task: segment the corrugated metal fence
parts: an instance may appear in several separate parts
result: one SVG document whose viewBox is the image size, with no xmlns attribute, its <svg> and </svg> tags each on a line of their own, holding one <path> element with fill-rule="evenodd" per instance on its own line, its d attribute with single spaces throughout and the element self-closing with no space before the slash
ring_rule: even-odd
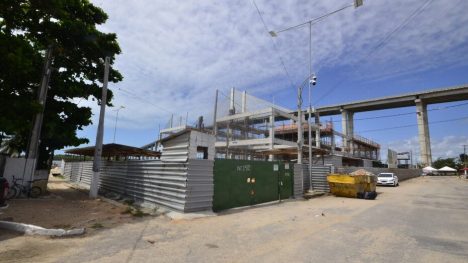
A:
<svg viewBox="0 0 468 263">
<path fill-rule="evenodd" d="M 93 165 L 92 161 L 88 161 L 86 162 L 67 162 L 65 165 L 64 171 L 64 175 L 67 179 L 71 181 L 85 186 L 89 186 L 92 175 L 92 165 Z"/>
<path fill-rule="evenodd" d="M 315 192 L 323 193 L 327 193 L 330 192 L 329 183 L 328 185 L 327 179 L 327 175 L 331 173 L 331 167 L 329 166 L 312 166 L 311 169 L 311 176 L 310 181 L 312 185 L 311 189 Z"/>
<path fill-rule="evenodd" d="M 209 160 L 190 160 L 181 163 L 173 162 L 163 162 L 159 160 L 139 160 L 117 161 L 103 161 L 101 168 L 101 173 L 100 190 L 109 191 L 138 200 L 152 203 L 168 207 L 183 212 L 192 212 L 197 211 L 210 210 L 212 206 L 213 188 L 213 161 Z M 92 162 L 69 162 L 65 164 L 64 176 L 72 182 L 87 186 L 89 186 L 92 178 Z"/>
<path fill-rule="evenodd" d="M 310 189 L 316 192 L 328 193 L 330 191 L 326 176 L 332 172 L 333 167 L 329 166 L 311 166 L 312 177 L 311 178 L 308 170 L 309 166 L 308 164 L 295 164 L 294 169 L 294 197 L 302 197 L 304 193 Z M 312 181 L 312 187 L 309 186 Z"/>
</svg>

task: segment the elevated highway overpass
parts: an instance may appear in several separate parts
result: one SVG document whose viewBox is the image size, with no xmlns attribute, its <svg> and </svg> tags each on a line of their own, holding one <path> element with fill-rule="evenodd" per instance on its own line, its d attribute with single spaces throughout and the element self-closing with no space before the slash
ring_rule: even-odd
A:
<svg viewBox="0 0 468 263">
<path fill-rule="evenodd" d="M 354 113 L 397 108 L 415 106 L 416 108 L 418 127 L 418 134 L 420 147 L 421 161 L 424 165 L 432 165 L 432 159 L 427 112 L 427 105 L 432 104 L 468 100 L 468 84 L 458 86 L 448 87 L 393 96 L 391 96 L 334 105 L 319 107 L 318 106 L 313 114 L 317 123 L 320 116 L 342 115 L 342 132 L 345 136 L 344 143 L 352 150 L 353 146 L 354 128 Z"/>
<path fill-rule="evenodd" d="M 367 100 L 357 101 L 348 103 L 319 107 L 314 110 L 321 116 L 339 115 L 345 110 L 353 112 L 362 112 L 398 108 L 405 107 L 416 106 L 416 101 L 419 100 L 423 101 L 426 105 L 440 103 L 468 100 L 468 84 L 465 85 L 417 92 L 394 96 L 385 97 Z"/>
</svg>

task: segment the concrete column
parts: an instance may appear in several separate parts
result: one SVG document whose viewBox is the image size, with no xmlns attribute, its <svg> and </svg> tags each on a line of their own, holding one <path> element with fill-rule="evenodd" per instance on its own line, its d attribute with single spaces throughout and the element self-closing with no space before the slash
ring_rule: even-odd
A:
<svg viewBox="0 0 468 263">
<path fill-rule="evenodd" d="M 270 116 L 269 125 L 269 133 L 270 145 L 270 149 L 273 149 L 274 147 L 275 129 L 275 114 L 273 109 L 272 107 L 272 111 Z"/>
<path fill-rule="evenodd" d="M 234 115 L 235 113 L 235 88 L 231 88 L 230 101 L 229 115 Z"/>
<path fill-rule="evenodd" d="M 421 161 L 424 166 L 432 165 L 432 158 L 430 141 L 430 137 L 428 123 L 427 108 L 427 104 L 420 99 L 415 100 L 417 112 L 418 133 L 420 148 L 420 155 Z"/>
<path fill-rule="evenodd" d="M 352 142 L 354 134 L 354 112 L 346 111 L 348 110 L 343 110 L 342 113 L 342 133 L 344 134 L 343 143 L 345 148 L 346 146 L 349 150 L 349 152 L 353 153 L 354 148 Z"/>
<path fill-rule="evenodd" d="M 316 139 L 316 146 L 317 148 L 321 148 L 321 142 L 320 125 L 320 116 L 318 112 L 315 112 L 314 119 L 315 117 L 315 124 L 317 128 L 316 129 L 316 135 L 315 133 Z"/>
<path fill-rule="evenodd" d="M 342 134 L 344 135 L 342 139 L 343 149 L 342 147 L 342 152 L 343 152 L 347 151 L 344 149 L 348 147 L 347 132 L 348 125 L 347 124 L 347 111 L 342 111 Z"/>
<path fill-rule="evenodd" d="M 347 121 L 348 125 L 348 138 L 350 145 L 350 152 L 354 154 L 354 139 L 353 141 L 354 135 L 354 112 L 348 112 L 348 117 Z"/>
<path fill-rule="evenodd" d="M 335 152 L 335 146 L 336 148 L 335 139 L 335 133 L 333 129 L 332 128 L 331 139 L 331 154 L 334 154 Z"/>
<path fill-rule="evenodd" d="M 246 91 L 243 91 L 242 94 L 242 107 L 241 112 L 243 113 L 247 112 L 247 104 L 246 106 L 247 100 L 247 95 Z M 247 131 L 244 129 L 240 132 L 242 133 L 242 137 L 243 139 L 247 139 Z M 248 118 L 244 118 L 244 128 L 247 127 L 248 125 Z"/>
<path fill-rule="evenodd" d="M 248 112 L 247 111 L 247 104 L 246 106 L 247 100 L 247 96 L 246 91 L 243 91 L 242 94 L 242 113 Z"/>
</svg>

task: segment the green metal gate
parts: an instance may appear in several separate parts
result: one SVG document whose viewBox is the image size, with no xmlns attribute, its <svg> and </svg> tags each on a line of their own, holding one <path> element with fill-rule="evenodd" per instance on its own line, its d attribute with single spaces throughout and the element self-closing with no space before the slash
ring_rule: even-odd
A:
<svg viewBox="0 0 468 263">
<path fill-rule="evenodd" d="M 280 162 L 279 165 L 280 172 L 279 175 L 279 187 L 280 199 L 287 199 L 293 196 L 293 184 L 294 186 L 293 179 L 293 163 L 288 163 Z"/>
<path fill-rule="evenodd" d="M 293 165 L 288 163 L 260 161 L 237 160 L 217 159 L 214 165 L 214 187 L 213 210 L 217 211 L 230 208 L 246 206 L 273 201 L 281 199 L 286 199 L 292 196 L 293 187 Z"/>
</svg>

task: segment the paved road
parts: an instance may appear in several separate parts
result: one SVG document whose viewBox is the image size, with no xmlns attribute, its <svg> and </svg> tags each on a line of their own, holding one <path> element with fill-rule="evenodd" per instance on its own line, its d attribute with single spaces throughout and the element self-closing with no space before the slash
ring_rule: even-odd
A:
<svg viewBox="0 0 468 263">
<path fill-rule="evenodd" d="M 456 178 L 430 177 L 403 181 L 398 188 L 378 187 L 380 194 L 377 200 L 359 200 L 329 196 L 305 201 L 295 201 L 227 213 L 219 216 L 186 221 L 171 221 L 162 217 L 102 230 L 90 236 L 70 239 L 51 239 L 26 237 L 0 238 L 0 261 L 23 262 L 229 262 L 435 262 L 468 262 L 468 181 Z"/>
</svg>

